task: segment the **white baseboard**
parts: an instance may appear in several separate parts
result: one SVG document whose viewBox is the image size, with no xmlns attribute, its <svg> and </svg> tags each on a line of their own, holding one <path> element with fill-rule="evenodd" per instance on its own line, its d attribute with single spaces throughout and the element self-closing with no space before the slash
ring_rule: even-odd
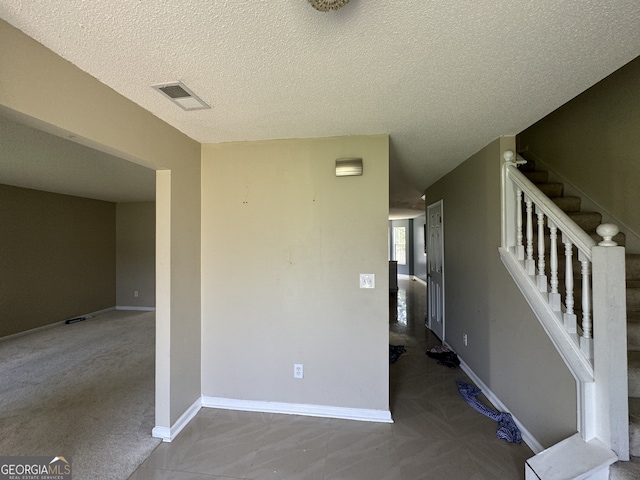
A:
<svg viewBox="0 0 640 480">
<path fill-rule="evenodd" d="M 412 279 L 426 286 L 427 284 L 428 283 L 424 280 L 414 275 L 413 277 L 412 275 Z"/>
<path fill-rule="evenodd" d="M 0 337 L 0 341 L 5 341 L 17 338 L 21 336 L 33 333 L 51 328 L 62 325 L 69 319 L 59 321 L 53 323 L 20 332 L 2 337 Z M 108 307 L 108 308 L 93 312 L 85 314 L 75 316 L 70 318 L 76 318 L 83 317 L 87 319 L 112 311 L 116 309 L 116 307 Z"/>
<path fill-rule="evenodd" d="M 409 280 L 417 281 L 422 284 L 427 285 L 426 281 L 414 275 L 403 274 L 399 274 L 397 275 L 398 279 Z"/>
<path fill-rule="evenodd" d="M 498 411 L 511 414 L 512 418 L 519 429 L 523 440 L 531 449 L 536 455 L 545 449 L 522 424 L 518 420 L 500 400 L 482 381 L 460 357 L 460 366 L 491 403 Z"/>
<path fill-rule="evenodd" d="M 217 397 L 212 397 L 202 396 L 202 406 L 208 408 L 215 408 L 231 410 L 299 415 L 318 417 L 344 419 L 362 421 L 385 423 L 393 423 L 390 411 L 386 410 L 363 409 L 303 404 L 261 401 L 241 400 Z"/>
<path fill-rule="evenodd" d="M 115 309 L 121 311 L 119 310 L 140 311 L 156 311 L 155 307 L 134 306 L 116 306 Z"/>
<path fill-rule="evenodd" d="M 157 426 L 152 429 L 152 436 L 155 438 L 160 438 L 165 442 L 171 442 L 196 415 L 202 407 L 202 399 L 198 398 L 178 419 L 175 424 L 170 427 L 165 427 Z"/>
</svg>

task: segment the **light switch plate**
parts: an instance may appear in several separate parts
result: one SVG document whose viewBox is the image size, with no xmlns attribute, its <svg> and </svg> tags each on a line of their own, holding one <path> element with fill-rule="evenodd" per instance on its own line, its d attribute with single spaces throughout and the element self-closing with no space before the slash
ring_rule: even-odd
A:
<svg viewBox="0 0 640 480">
<path fill-rule="evenodd" d="M 375 274 L 360 274 L 360 288 L 375 288 Z"/>
</svg>

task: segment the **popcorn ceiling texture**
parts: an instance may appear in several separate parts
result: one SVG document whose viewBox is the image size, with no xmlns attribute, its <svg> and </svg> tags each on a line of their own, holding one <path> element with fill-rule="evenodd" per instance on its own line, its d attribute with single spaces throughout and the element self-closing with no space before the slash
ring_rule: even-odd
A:
<svg viewBox="0 0 640 480">
<path fill-rule="evenodd" d="M 306 0 L 192 0 L 160 1 L 7 0 L 0 3 L 0 17 L 194 139 L 203 143 L 384 133 L 391 135 L 391 201 L 422 193 L 423 189 L 500 135 L 515 135 L 640 54 L 640 4 L 637 0 L 532 2 L 509 0 L 406 0 L 402 2 L 353 0 L 339 10 L 318 13 Z M 185 112 L 152 89 L 151 85 L 180 80 L 211 106 L 211 110 Z"/>
</svg>

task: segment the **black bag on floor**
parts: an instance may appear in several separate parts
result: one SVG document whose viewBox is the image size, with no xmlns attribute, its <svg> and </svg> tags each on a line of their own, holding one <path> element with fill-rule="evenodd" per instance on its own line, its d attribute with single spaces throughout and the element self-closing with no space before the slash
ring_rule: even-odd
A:
<svg viewBox="0 0 640 480">
<path fill-rule="evenodd" d="M 431 358 L 438 360 L 438 364 L 446 366 L 450 368 L 455 368 L 459 366 L 460 362 L 457 355 L 453 352 L 437 352 L 427 351 L 426 354 Z"/>
</svg>

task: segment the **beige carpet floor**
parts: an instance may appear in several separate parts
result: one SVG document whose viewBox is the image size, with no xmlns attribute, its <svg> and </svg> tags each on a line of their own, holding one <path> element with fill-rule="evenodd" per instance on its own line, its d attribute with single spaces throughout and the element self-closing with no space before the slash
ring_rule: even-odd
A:
<svg viewBox="0 0 640 480">
<path fill-rule="evenodd" d="M 71 457 L 74 480 L 126 480 L 161 441 L 151 437 L 154 420 L 155 312 L 112 311 L 76 324 L 56 326 L 0 341 L 0 454 L 13 456 L 32 455 Z"/>
</svg>

